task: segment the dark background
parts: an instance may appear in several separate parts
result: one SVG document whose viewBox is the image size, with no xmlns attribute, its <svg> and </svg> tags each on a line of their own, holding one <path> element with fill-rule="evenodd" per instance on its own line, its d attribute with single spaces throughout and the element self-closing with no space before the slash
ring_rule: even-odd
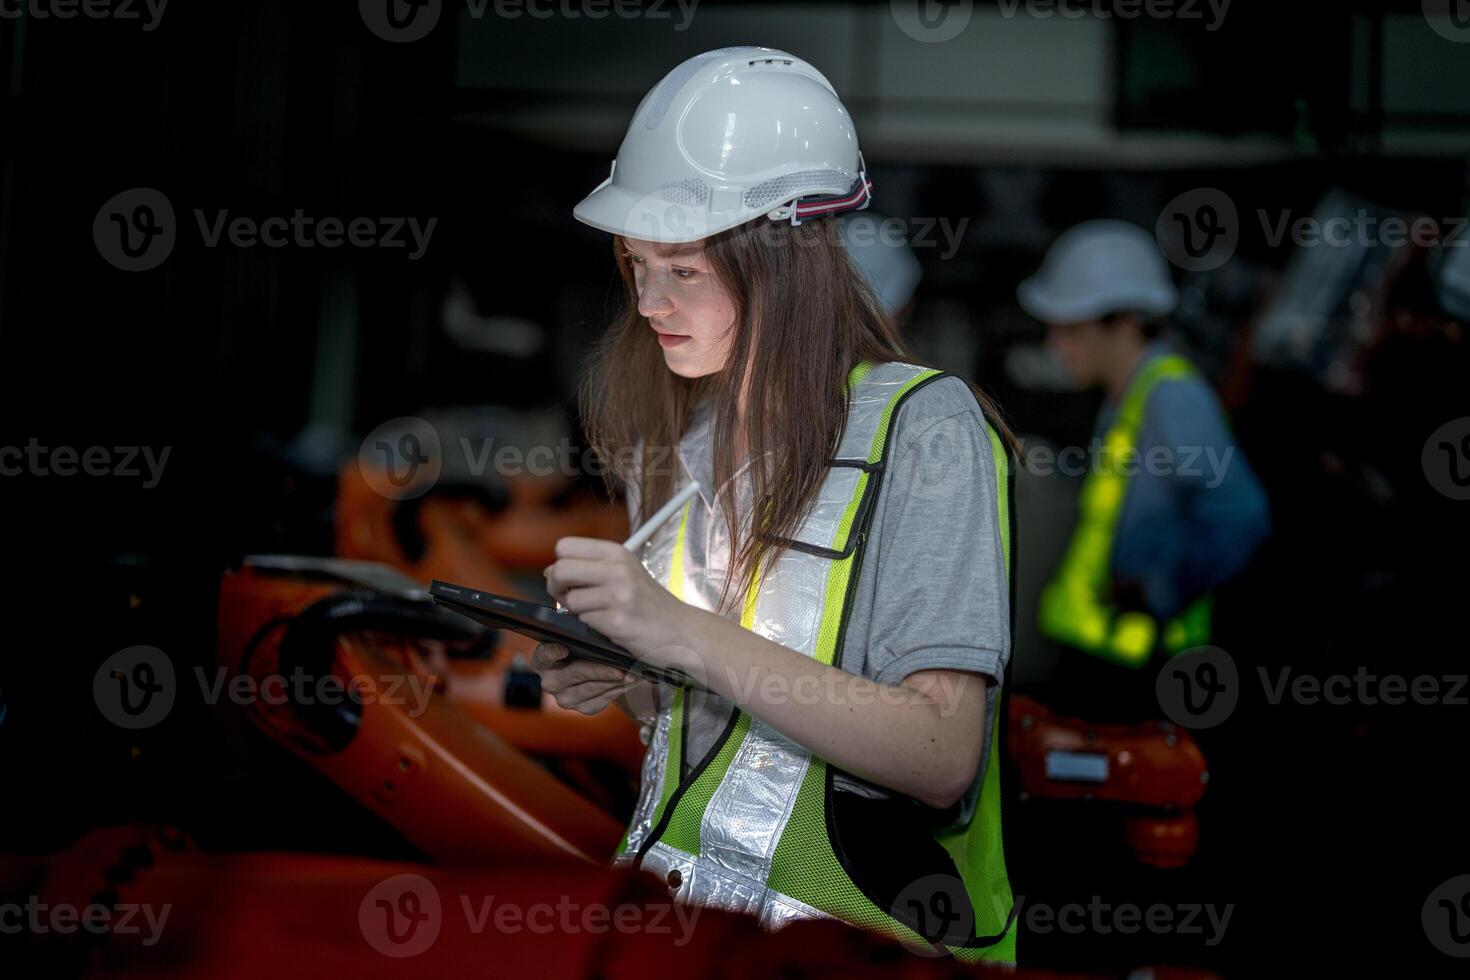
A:
<svg viewBox="0 0 1470 980">
<path fill-rule="evenodd" d="M 47 852 L 101 823 L 151 819 L 183 826 L 211 846 L 391 851 L 393 835 L 357 828 L 351 808 L 318 793 L 301 812 L 264 816 L 218 777 L 209 719 L 184 712 L 140 741 L 110 730 L 87 696 L 97 663 L 134 642 L 210 657 L 219 572 L 246 551 L 330 552 L 335 467 L 380 422 L 446 405 L 500 405 L 568 420 L 578 366 L 620 299 L 606 237 L 572 220 L 571 207 L 602 179 L 638 96 L 682 58 L 722 44 L 762 43 L 799 53 L 827 71 L 855 116 L 883 214 L 969 219 L 955 255 L 917 249 L 925 268 L 910 333 L 919 350 L 987 385 L 1026 439 L 1081 445 L 1089 436 L 1098 396 L 1029 388 L 1008 369 L 1008 355 L 1042 338 L 1014 303 L 1014 289 L 1060 230 L 1087 217 L 1124 217 L 1151 229 L 1169 200 L 1196 187 L 1223 190 L 1241 212 L 1237 252 L 1218 270 L 1176 273 L 1185 293 L 1177 333 L 1219 387 L 1244 449 L 1270 493 L 1275 536 L 1223 601 L 1220 641 L 1246 669 L 1290 663 L 1299 671 L 1465 674 L 1466 506 L 1431 487 L 1420 454 L 1433 430 L 1470 412 L 1464 327 L 1438 305 L 1428 255 L 1415 253 L 1382 300 L 1346 385 L 1316 364 L 1271 362 L 1249 340 L 1293 260 L 1292 242 L 1270 243 L 1255 214 L 1308 216 L 1330 190 L 1388 212 L 1446 217 L 1469 214 L 1470 46 L 1434 34 L 1418 4 L 1233 4 L 1216 31 L 1180 19 L 1002 18 L 1000 5 L 977 3 L 973 50 L 917 43 L 897 32 L 887 4 L 700 5 L 687 31 L 665 21 L 454 17 L 415 43 L 388 43 L 367 29 L 354 3 L 173 1 L 155 30 L 112 20 L 0 19 L 0 445 L 170 447 L 164 478 L 151 490 L 126 477 L 3 477 L 6 646 L 0 658 L 0 850 Z M 1200 735 L 1213 769 L 1200 859 L 1164 884 L 1140 873 L 1136 888 L 1238 907 L 1224 944 L 1208 950 L 1184 937 L 1134 937 L 1114 959 L 1200 963 L 1248 976 L 1383 959 L 1424 972 L 1451 965 L 1425 942 L 1419 909 L 1435 885 L 1470 868 L 1461 793 L 1467 774 L 1466 707 L 1246 706 L 1232 725 Z M 426 255 L 412 262 L 402 249 L 205 246 L 192 209 L 240 214 L 438 218 Z M 1044 685 L 1053 660 L 1024 615 L 1064 540 L 1074 485 L 1057 477 L 1022 477 L 1017 684 Z M 91 227 L 104 201 L 135 186 L 162 190 L 178 213 L 178 245 L 158 269 L 123 273 L 98 253 Z M 459 280 L 481 316 L 527 318 L 544 332 L 540 352 L 523 359 L 460 349 L 442 328 L 442 305 Z M 1017 879 L 1032 871 L 1048 896 L 1096 892 L 1048 842 L 1029 841 Z M 1029 961 L 1079 966 L 1086 951 L 1055 937 L 1026 941 Z"/>
</svg>

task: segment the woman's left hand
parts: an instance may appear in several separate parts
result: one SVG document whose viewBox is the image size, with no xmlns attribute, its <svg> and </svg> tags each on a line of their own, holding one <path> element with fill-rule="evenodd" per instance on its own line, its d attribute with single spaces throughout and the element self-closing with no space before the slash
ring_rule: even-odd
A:
<svg viewBox="0 0 1470 980">
<path fill-rule="evenodd" d="M 556 542 L 557 560 L 544 570 L 549 593 L 582 621 L 651 665 L 663 667 L 686 662 L 690 652 L 686 621 L 695 608 L 683 603 L 653 579 L 634 554 L 615 541 L 582 537 L 563 537 Z"/>
</svg>

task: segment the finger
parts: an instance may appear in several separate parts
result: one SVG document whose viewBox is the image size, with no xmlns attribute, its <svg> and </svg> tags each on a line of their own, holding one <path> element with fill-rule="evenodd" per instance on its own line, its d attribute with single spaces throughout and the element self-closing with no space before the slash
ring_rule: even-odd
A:
<svg viewBox="0 0 1470 980">
<path fill-rule="evenodd" d="M 606 539 L 569 536 L 558 539 L 554 550 L 558 559 L 608 560 L 617 558 L 620 553 L 624 555 L 630 554 L 620 543 Z"/>
<path fill-rule="evenodd" d="M 607 581 L 615 569 L 605 561 L 581 559 L 561 559 L 546 568 L 547 589 L 554 594 L 564 593 L 567 589 L 581 586 L 598 584 Z"/>
<path fill-rule="evenodd" d="M 566 608 L 579 616 L 588 612 L 593 612 L 611 607 L 615 602 L 615 592 L 610 586 L 600 585 L 573 588 L 564 593 L 560 600 Z"/>
<path fill-rule="evenodd" d="M 561 687 L 562 693 L 580 693 L 585 696 L 593 696 L 613 688 L 624 688 L 630 685 L 630 679 L 619 670 L 620 677 L 614 678 L 601 677 L 571 682 Z"/>
<path fill-rule="evenodd" d="M 571 655 L 571 651 L 566 645 L 557 643 L 538 644 L 537 651 L 533 652 L 532 665 L 544 678 L 555 675 L 564 686 L 586 680 L 613 680 L 623 677 L 625 672 L 618 667 Z M 542 652 L 541 647 L 547 648 Z"/>
<path fill-rule="evenodd" d="M 626 689 L 620 688 L 610 691 L 581 703 L 576 710 L 589 715 L 598 713 L 620 698 Z"/>
<path fill-rule="evenodd" d="M 577 661 L 563 674 L 574 683 L 587 681 L 608 682 L 621 682 L 626 676 L 626 672 L 615 666 L 588 661 Z"/>
<path fill-rule="evenodd" d="M 562 666 L 550 669 L 542 674 L 542 686 L 548 689 L 564 690 L 581 683 L 593 682 L 598 683 L 619 683 L 625 678 L 625 672 L 616 667 L 583 661 L 573 661 Z"/>
<path fill-rule="evenodd" d="M 566 660 L 570 652 L 568 647 L 562 644 L 552 643 L 538 643 L 533 652 L 532 659 L 532 667 L 538 671 L 553 669 L 561 665 L 561 662 Z"/>
<path fill-rule="evenodd" d="M 592 699 L 610 694 L 615 698 L 627 688 L 626 682 L 588 681 L 565 688 L 552 689 L 545 688 L 562 707 L 574 708 Z"/>
</svg>

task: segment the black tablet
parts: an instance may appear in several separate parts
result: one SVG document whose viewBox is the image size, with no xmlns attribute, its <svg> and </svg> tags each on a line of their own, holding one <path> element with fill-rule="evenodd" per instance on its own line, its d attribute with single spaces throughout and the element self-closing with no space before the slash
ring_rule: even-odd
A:
<svg viewBox="0 0 1470 980">
<path fill-rule="evenodd" d="M 699 687 L 680 670 L 653 667 L 643 663 L 609 639 L 580 621 L 574 614 L 537 603 L 476 590 L 460 585 L 434 580 L 428 590 L 432 600 L 446 608 L 495 629 L 505 629 L 543 641 L 565 644 L 571 656 L 613 666 L 646 679 L 676 686 Z"/>
</svg>

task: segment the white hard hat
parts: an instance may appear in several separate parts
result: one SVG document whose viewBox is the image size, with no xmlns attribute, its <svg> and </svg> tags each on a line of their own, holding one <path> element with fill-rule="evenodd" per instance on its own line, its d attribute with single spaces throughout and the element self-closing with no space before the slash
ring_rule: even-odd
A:
<svg viewBox="0 0 1470 980">
<path fill-rule="evenodd" d="M 1116 311 L 1158 316 L 1172 311 L 1179 300 L 1164 257 L 1153 237 L 1141 227 L 1121 220 L 1104 219 L 1084 222 L 1063 233 L 1049 249 L 1038 272 L 1021 283 L 1016 292 L 1019 303 L 1028 314 L 1046 323 L 1072 323 L 1095 319 Z"/>
<path fill-rule="evenodd" d="M 574 216 L 591 227 L 637 239 L 668 243 L 695 241 L 762 216 L 799 223 L 803 219 L 866 206 L 871 191 L 852 120 L 827 79 L 808 62 L 782 51 L 761 47 L 729 47 L 697 55 L 674 68 L 640 102 L 613 164 L 610 176 L 575 207 Z"/>
</svg>

